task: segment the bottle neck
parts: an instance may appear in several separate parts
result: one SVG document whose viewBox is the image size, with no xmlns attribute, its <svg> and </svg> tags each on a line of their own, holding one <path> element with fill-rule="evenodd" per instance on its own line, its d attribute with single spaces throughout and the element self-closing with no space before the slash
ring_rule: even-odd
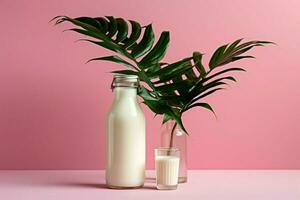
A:
<svg viewBox="0 0 300 200">
<path fill-rule="evenodd" d="M 116 100 L 123 99 L 135 99 L 136 101 L 137 97 L 137 88 L 129 87 L 115 87 L 114 90 L 115 94 L 115 98 Z"/>
</svg>

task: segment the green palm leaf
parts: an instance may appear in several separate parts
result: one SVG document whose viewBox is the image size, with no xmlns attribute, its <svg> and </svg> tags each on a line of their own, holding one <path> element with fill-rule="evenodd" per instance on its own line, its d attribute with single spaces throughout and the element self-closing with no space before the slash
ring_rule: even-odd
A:
<svg viewBox="0 0 300 200">
<path fill-rule="evenodd" d="M 142 56 L 151 50 L 152 47 L 154 42 L 154 35 L 151 23 L 150 25 L 146 26 L 146 28 L 142 39 L 132 50 L 132 54 L 135 59 L 140 57 Z"/>
<path fill-rule="evenodd" d="M 124 42 L 124 48 L 127 49 L 131 47 L 131 46 L 135 44 L 135 43 L 138 39 L 141 33 L 141 28 L 140 24 L 134 21 L 130 20 L 129 21 L 130 23 L 132 28 L 131 29 L 131 34 Z"/>
<path fill-rule="evenodd" d="M 193 52 L 192 56 L 184 58 L 173 63 L 164 63 L 162 61 L 168 49 L 170 40 L 170 35 L 168 31 L 163 31 L 156 43 L 153 29 L 151 24 L 144 26 L 133 20 L 125 20 L 122 18 L 116 18 L 112 16 L 100 17 L 85 17 L 71 18 L 67 16 L 58 16 L 53 19 L 57 25 L 65 22 L 69 22 L 76 26 L 68 30 L 76 32 L 89 38 L 90 39 L 81 39 L 119 54 L 95 58 L 88 61 L 108 61 L 124 65 L 128 69 L 111 71 L 112 73 L 130 75 L 137 75 L 146 87 L 139 88 L 139 94 L 143 99 L 145 104 L 156 114 L 163 115 L 163 123 L 173 119 L 185 132 L 186 130 L 182 122 L 182 116 L 184 112 L 196 107 L 201 107 L 214 112 L 212 108 L 208 103 L 200 102 L 204 98 L 225 88 L 219 86 L 227 85 L 227 81 L 237 81 L 233 76 L 228 76 L 227 73 L 231 72 L 246 71 L 242 68 L 236 67 L 221 69 L 221 67 L 229 63 L 248 58 L 254 58 L 252 55 L 243 55 L 248 52 L 253 48 L 259 46 L 264 46 L 272 43 L 267 41 L 259 41 L 255 40 L 242 43 L 242 39 L 239 39 L 230 44 L 223 45 L 214 52 L 206 68 L 202 63 L 203 54 L 199 52 Z"/>
<path fill-rule="evenodd" d="M 116 63 L 123 64 L 125 66 L 136 69 L 134 65 L 124 60 L 118 56 L 116 55 L 112 55 L 114 56 L 110 56 L 95 58 L 91 59 L 86 62 L 88 62 L 100 60 L 107 61 L 115 62 Z"/>
<path fill-rule="evenodd" d="M 254 47 L 259 46 L 263 46 L 267 44 L 274 44 L 274 43 L 266 41 L 252 41 L 241 44 L 239 43 L 243 40 L 242 39 L 238 39 L 240 40 L 237 40 L 231 44 L 224 45 L 218 48 L 214 53 L 211 59 L 210 60 L 209 65 L 210 69 L 213 69 L 220 66 L 245 58 L 255 58 L 252 56 L 239 56 L 247 52 Z"/>
</svg>

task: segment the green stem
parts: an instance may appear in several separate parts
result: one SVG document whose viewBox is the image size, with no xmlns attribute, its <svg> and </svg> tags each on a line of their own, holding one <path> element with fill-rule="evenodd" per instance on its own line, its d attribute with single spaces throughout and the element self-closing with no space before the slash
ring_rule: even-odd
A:
<svg viewBox="0 0 300 200">
<path fill-rule="evenodd" d="M 174 141 L 174 137 L 175 129 L 177 125 L 177 123 L 175 122 L 172 128 L 170 139 L 169 148 L 172 148 L 174 144 L 173 139 Z"/>
</svg>

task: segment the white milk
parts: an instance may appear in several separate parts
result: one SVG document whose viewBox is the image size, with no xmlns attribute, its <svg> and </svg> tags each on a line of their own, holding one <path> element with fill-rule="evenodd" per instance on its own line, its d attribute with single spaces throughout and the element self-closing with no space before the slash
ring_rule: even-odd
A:
<svg viewBox="0 0 300 200">
<path fill-rule="evenodd" d="M 179 157 L 173 156 L 156 156 L 155 160 L 156 176 L 157 185 L 167 185 L 171 186 L 173 185 L 177 185 L 178 181 L 179 169 L 179 161 L 180 161 Z"/>
<path fill-rule="evenodd" d="M 137 99 L 137 89 L 133 87 L 116 87 L 114 90 L 115 94 L 115 98 L 108 116 L 108 124 L 106 138 L 106 182 L 109 187 L 116 188 L 125 188 L 140 187 L 144 185 L 145 169 L 145 118 Z"/>
</svg>

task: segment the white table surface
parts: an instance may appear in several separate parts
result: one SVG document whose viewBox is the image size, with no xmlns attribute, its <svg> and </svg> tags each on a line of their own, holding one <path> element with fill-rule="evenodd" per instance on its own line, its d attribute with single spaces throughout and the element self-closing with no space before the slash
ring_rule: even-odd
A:
<svg viewBox="0 0 300 200">
<path fill-rule="evenodd" d="M 189 171 L 188 183 L 180 184 L 177 190 L 169 191 L 160 191 L 155 189 L 155 177 L 153 171 L 147 171 L 147 176 L 144 188 L 131 190 L 115 190 L 106 188 L 104 178 L 104 171 L 88 170 L 33 170 L 15 171 L 2 170 L 0 173 L 0 200 L 59 200 L 103 200 L 107 199 L 111 200 L 118 199 L 126 200 L 133 199 L 150 199 L 157 200 L 162 199 L 167 200 L 184 199 L 189 200 L 193 199 L 202 200 L 300 200 L 300 170 L 195 170 Z"/>
</svg>

